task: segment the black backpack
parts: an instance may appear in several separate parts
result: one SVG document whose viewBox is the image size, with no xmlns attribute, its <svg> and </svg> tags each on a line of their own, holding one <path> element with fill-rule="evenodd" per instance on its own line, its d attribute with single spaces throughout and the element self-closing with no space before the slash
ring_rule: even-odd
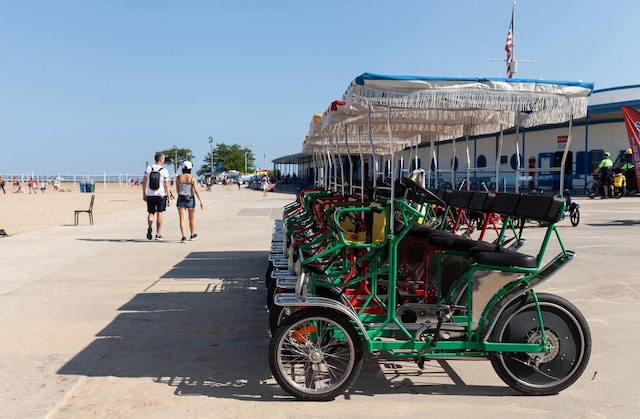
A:
<svg viewBox="0 0 640 419">
<path fill-rule="evenodd" d="M 162 177 L 160 171 L 162 168 L 156 171 L 152 165 L 151 169 L 152 169 L 149 175 L 149 188 L 152 190 L 158 190 L 160 187 L 161 179 Z"/>
</svg>

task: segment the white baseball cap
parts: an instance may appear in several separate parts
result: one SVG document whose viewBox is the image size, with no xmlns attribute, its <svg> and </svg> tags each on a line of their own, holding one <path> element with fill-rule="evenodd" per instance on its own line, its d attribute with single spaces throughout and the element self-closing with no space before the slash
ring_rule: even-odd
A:
<svg viewBox="0 0 640 419">
<path fill-rule="evenodd" d="M 192 162 L 188 161 L 185 161 L 183 164 L 183 168 L 189 170 L 193 169 L 192 168 Z"/>
</svg>

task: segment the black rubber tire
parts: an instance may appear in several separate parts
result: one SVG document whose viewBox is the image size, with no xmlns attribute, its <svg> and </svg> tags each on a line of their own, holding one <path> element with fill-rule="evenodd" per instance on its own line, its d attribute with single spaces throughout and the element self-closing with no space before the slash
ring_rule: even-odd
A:
<svg viewBox="0 0 640 419">
<path fill-rule="evenodd" d="M 273 303 L 269 311 L 269 325 L 271 333 L 273 334 L 279 325 L 297 309 L 292 306 L 280 306 Z"/>
<path fill-rule="evenodd" d="M 270 368 L 275 379 L 283 390 L 297 399 L 309 401 L 328 401 L 343 393 L 355 382 L 363 365 L 363 347 L 361 339 L 356 330 L 345 315 L 338 312 L 321 308 L 309 308 L 296 311 L 286 318 L 275 331 L 269 345 L 268 355 Z"/>
<path fill-rule="evenodd" d="M 553 344 L 550 354 L 539 354 L 542 358 L 537 371 L 531 366 L 525 364 L 530 358 L 528 353 L 491 352 L 489 356 L 493 367 L 500 378 L 513 389 L 528 395 L 547 395 L 556 394 L 572 385 L 582 374 L 588 363 L 591 351 L 591 335 L 586 321 L 578 309 L 565 299 L 551 294 L 541 293 L 537 295 L 547 338 Z M 529 342 L 537 340 L 539 326 L 535 303 L 530 293 L 509 305 L 500 316 L 491 335 L 491 342 Z"/>
<path fill-rule="evenodd" d="M 580 219 L 580 215 L 579 208 L 575 208 L 570 214 L 570 220 L 572 225 L 574 226 L 578 226 Z"/>
<path fill-rule="evenodd" d="M 614 191 L 616 191 L 615 196 L 616 199 L 620 199 L 622 197 L 626 195 L 626 186 L 627 185 L 623 186 L 617 188 L 616 187 Z"/>
<path fill-rule="evenodd" d="M 266 305 L 268 310 L 270 311 L 273 304 L 273 299 L 277 289 L 276 284 L 276 280 L 272 280 L 269 284 L 267 288 L 266 299 Z"/>
<path fill-rule="evenodd" d="M 265 285 L 267 288 L 272 280 L 271 277 L 271 274 L 274 269 L 273 263 L 270 261 L 268 261 L 268 266 L 265 275 Z"/>
<path fill-rule="evenodd" d="M 585 186 L 585 195 L 592 199 L 599 195 L 598 188 L 594 181 L 589 181 Z"/>
</svg>

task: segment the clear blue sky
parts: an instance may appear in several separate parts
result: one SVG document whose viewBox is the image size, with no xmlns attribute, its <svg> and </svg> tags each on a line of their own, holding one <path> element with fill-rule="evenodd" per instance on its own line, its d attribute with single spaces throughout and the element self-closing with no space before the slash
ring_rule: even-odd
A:
<svg viewBox="0 0 640 419">
<path fill-rule="evenodd" d="M 259 167 L 273 158 L 299 152 L 313 113 L 322 113 L 332 100 L 339 99 L 352 79 L 364 72 L 430 76 L 505 77 L 504 63 L 488 61 L 502 58 L 513 2 L 506 0 L 412 0 L 235 1 L 95 0 L 0 0 L 0 174 L 17 173 L 62 174 L 140 174 L 156 150 L 178 146 L 193 150 L 195 167 L 200 167 L 209 149 L 208 136 L 219 142 L 252 147 Z M 595 81 L 595 89 L 640 84 L 640 59 L 634 47 L 640 12 L 639 0 L 520 0 L 516 4 L 515 59 L 536 60 L 533 64 L 521 63 L 516 78 Z"/>
</svg>

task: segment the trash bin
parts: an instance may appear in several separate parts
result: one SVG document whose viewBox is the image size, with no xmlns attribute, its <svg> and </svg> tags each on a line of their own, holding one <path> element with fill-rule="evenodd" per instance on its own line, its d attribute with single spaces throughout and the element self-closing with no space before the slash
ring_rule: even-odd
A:
<svg viewBox="0 0 640 419">
<path fill-rule="evenodd" d="M 86 192 L 86 188 L 87 184 L 83 182 L 80 182 L 80 191 L 81 193 L 85 193 Z"/>
<path fill-rule="evenodd" d="M 95 192 L 95 183 L 87 183 L 86 186 L 86 191 L 87 193 L 91 193 Z"/>
</svg>

